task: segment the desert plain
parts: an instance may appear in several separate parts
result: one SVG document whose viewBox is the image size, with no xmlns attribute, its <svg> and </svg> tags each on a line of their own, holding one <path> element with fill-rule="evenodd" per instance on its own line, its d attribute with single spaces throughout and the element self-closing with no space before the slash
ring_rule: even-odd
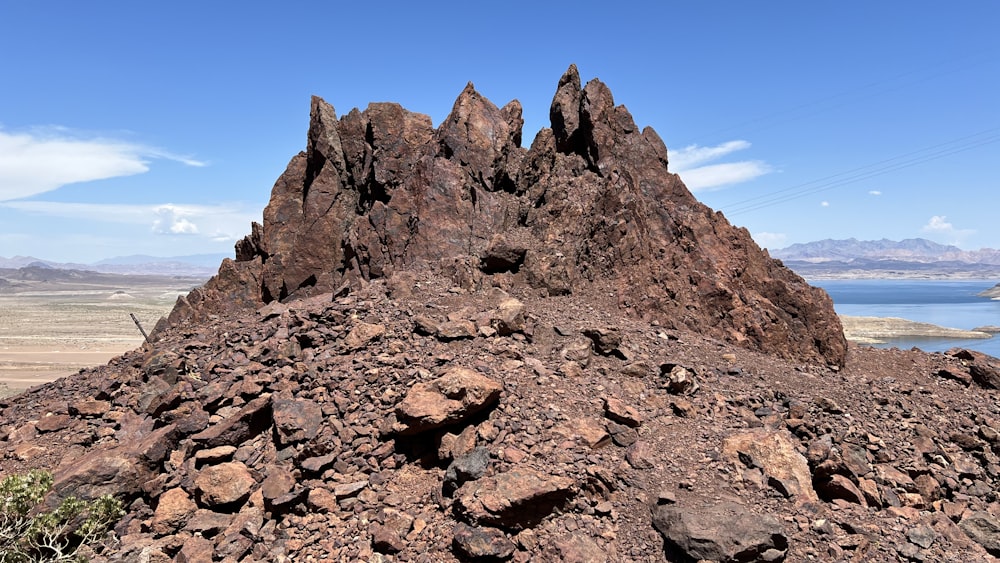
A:
<svg viewBox="0 0 1000 563">
<path fill-rule="evenodd" d="M 156 275 L 122 275 L 37 268 L 16 270 L 0 270 L 0 397 L 17 394 L 31 387 L 72 374 L 83 368 L 104 364 L 114 357 L 142 345 L 143 337 L 129 314 L 134 314 L 148 333 L 160 318 L 169 313 L 177 298 L 206 281 L 200 278 Z"/>
</svg>

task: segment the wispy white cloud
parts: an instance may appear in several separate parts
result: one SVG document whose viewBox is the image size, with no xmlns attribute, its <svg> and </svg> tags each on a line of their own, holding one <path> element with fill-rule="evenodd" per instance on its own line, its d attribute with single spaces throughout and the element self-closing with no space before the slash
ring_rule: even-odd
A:
<svg viewBox="0 0 1000 563">
<path fill-rule="evenodd" d="M 252 221 L 260 221 L 259 213 L 248 213 L 243 204 L 213 205 L 166 204 L 152 205 L 72 203 L 40 201 L 12 201 L 0 203 L 0 208 L 7 208 L 40 215 L 110 223 L 141 225 L 147 227 L 151 233 L 159 235 L 178 235 L 201 236 L 216 242 L 238 240 L 248 233 Z"/>
<path fill-rule="evenodd" d="M 787 239 L 787 235 L 783 233 L 760 232 L 751 234 L 756 243 L 764 248 L 772 249 L 784 247 Z"/>
<path fill-rule="evenodd" d="M 828 207 L 830 206 L 830 202 L 828 201 L 821 201 L 820 204 L 821 207 Z"/>
<path fill-rule="evenodd" d="M 765 162 L 757 160 L 747 160 L 728 163 L 706 164 L 738 151 L 750 148 L 751 144 L 744 140 L 736 140 L 709 147 L 691 145 L 672 152 L 670 156 L 670 163 L 673 171 L 681 175 L 687 187 L 693 191 L 716 189 L 750 180 L 771 172 L 773 168 Z"/>
<path fill-rule="evenodd" d="M 922 226 L 922 230 L 926 232 L 950 232 L 954 231 L 954 226 L 948 221 L 946 216 L 932 216 L 926 225 Z"/>
<path fill-rule="evenodd" d="M 681 173 L 683 179 L 686 186 L 693 191 L 702 191 L 719 188 L 747 181 L 771 172 L 771 168 L 765 163 L 758 161 L 744 161 L 740 162 L 718 164 L 703 166 L 688 170 Z"/>
<path fill-rule="evenodd" d="M 952 223 L 948 221 L 946 216 L 941 215 L 937 215 L 931 217 L 928 221 L 921 229 L 923 232 L 944 237 L 948 237 L 949 242 L 956 244 L 960 244 L 964 238 L 974 234 L 976 230 L 970 229 L 964 229 L 956 228 Z"/>
<path fill-rule="evenodd" d="M 882 194 L 882 192 L 878 190 L 871 190 L 867 193 L 870 195 L 875 196 L 881 196 Z"/>
<path fill-rule="evenodd" d="M 24 198 L 55 190 L 68 184 L 147 173 L 152 159 L 168 159 L 192 166 L 203 166 L 207 163 L 189 157 L 177 155 L 164 150 L 123 141 L 98 137 L 84 138 L 58 126 L 16 133 L 0 130 L 0 202 Z"/>
<path fill-rule="evenodd" d="M 676 171 L 687 170 L 717 159 L 737 151 L 744 150 L 750 148 L 751 144 L 744 140 L 735 140 L 723 143 L 713 147 L 705 147 L 697 145 L 690 145 L 681 149 L 674 151 L 670 154 L 670 163 Z"/>
</svg>

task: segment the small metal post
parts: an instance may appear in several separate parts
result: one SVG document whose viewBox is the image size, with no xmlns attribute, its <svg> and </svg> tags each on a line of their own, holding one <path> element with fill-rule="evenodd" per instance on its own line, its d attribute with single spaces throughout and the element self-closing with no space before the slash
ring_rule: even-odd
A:
<svg viewBox="0 0 1000 563">
<path fill-rule="evenodd" d="M 143 336 L 146 342 L 149 343 L 149 337 L 146 332 L 141 325 L 140 322 L 134 313 L 129 313 L 132 319 L 139 330 Z"/>
</svg>

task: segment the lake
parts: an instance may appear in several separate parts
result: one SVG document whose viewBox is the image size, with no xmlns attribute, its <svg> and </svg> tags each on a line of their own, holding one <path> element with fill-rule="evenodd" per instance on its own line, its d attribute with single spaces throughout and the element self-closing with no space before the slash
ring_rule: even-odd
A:
<svg viewBox="0 0 1000 563">
<path fill-rule="evenodd" d="M 969 330 L 986 325 L 1000 325 L 1000 302 L 976 295 L 995 286 L 998 280 L 958 281 L 926 280 L 867 280 L 810 280 L 811 284 L 827 291 L 833 300 L 836 312 L 841 315 L 854 316 L 896 317 L 948 327 Z M 929 352 L 946 350 L 955 347 L 963 347 L 1000 357 L 1000 333 L 990 339 L 975 340 L 930 338 L 922 339 L 894 339 L 878 347 L 919 348 Z"/>
</svg>

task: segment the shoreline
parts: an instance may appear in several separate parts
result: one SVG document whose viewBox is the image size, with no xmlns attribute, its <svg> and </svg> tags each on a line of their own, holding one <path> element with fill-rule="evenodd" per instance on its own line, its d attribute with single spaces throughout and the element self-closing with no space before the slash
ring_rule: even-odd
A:
<svg viewBox="0 0 1000 563">
<path fill-rule="evenodd" d="M 982 331 L 958 329 L 893 317 L 875 317 L 839 315 L 845 336 L 849 341 L 862 344 L 885 344 L 889 339 L 902 338 L 934 338 L 962 340 L 967 339 L 988 339 L 994 337 L 991 333 Z"/>
</svg>

